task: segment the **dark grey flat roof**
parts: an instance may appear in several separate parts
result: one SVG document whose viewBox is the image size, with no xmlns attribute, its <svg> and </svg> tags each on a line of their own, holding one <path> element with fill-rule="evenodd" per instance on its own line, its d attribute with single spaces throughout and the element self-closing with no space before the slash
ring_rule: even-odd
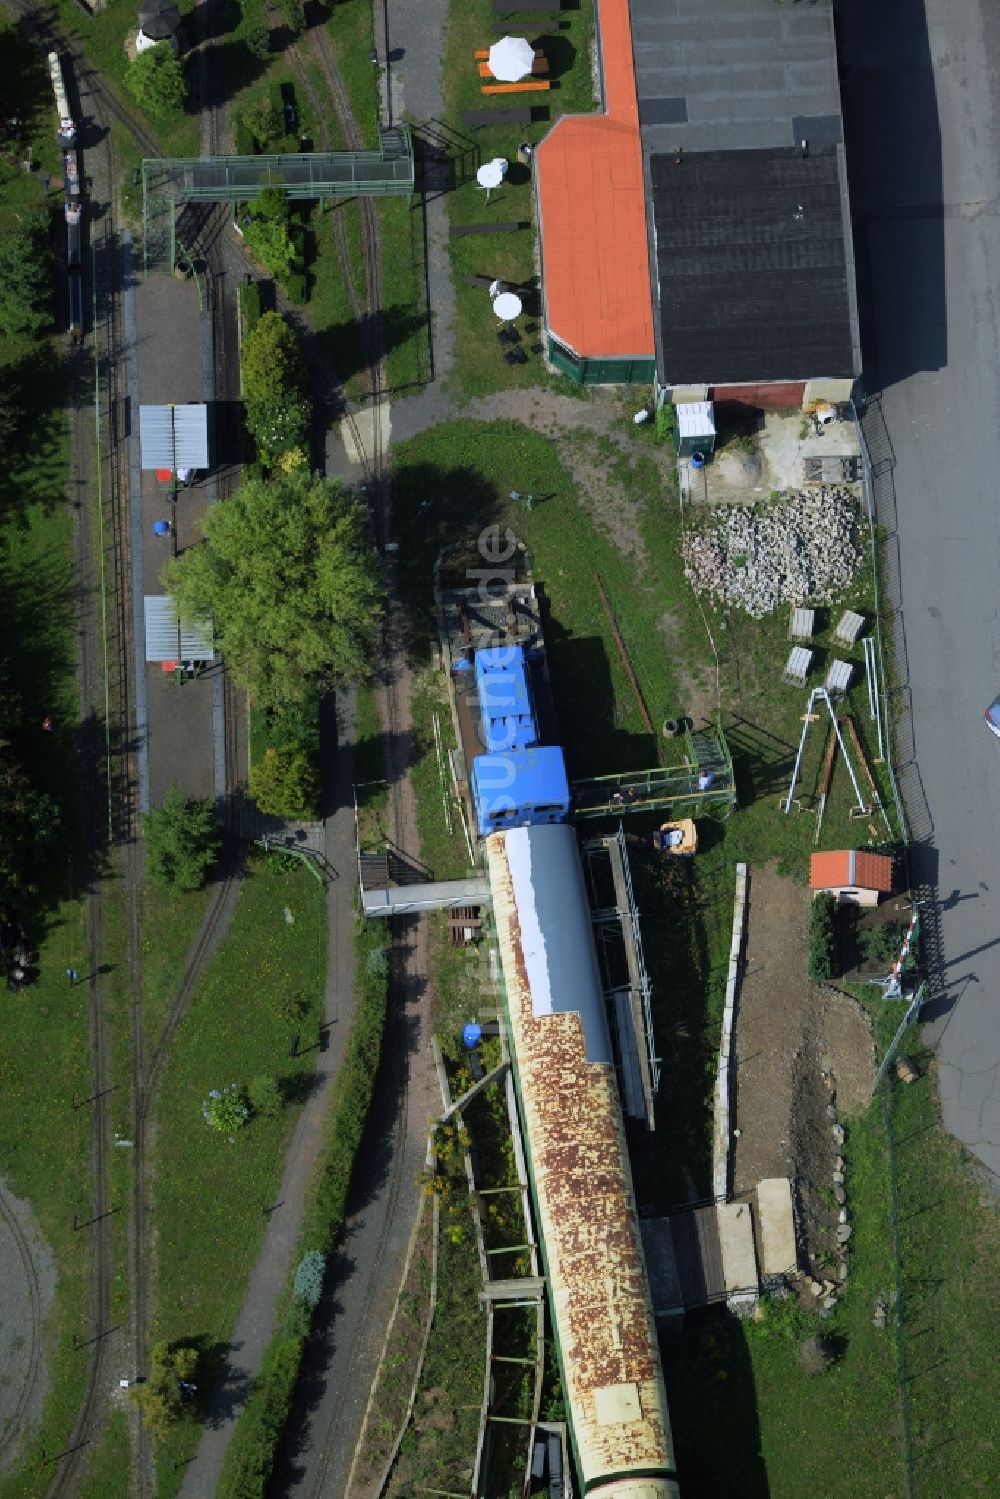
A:
<svg viewBox="0 0 1000 1499">
<path fill-rule="evenodd" d="M 819 145 L 804 156 L 795 148 L 687 153 L 679 166 L 672 155 L 653 155 L 649 161 L 654 258 L 658 294 L 656 312 L 660 379 L 666 384 L 713 384 L 853 377 L 857 360 L 853 321 L 853 271 L 848 262 L 845 232 L 845 192 L 841 146 Z"/>
<path fill-rule="evenodd" d="M 831 0 L 670 0 L 630 0 L 634 63 L 644 150 L 667 152 L 681 145 L 686 152 L 789 146 L 799 143 L 803 122 L 816 121 L 816 141 L 841 140 L 841 114 Z"/>
</svg>

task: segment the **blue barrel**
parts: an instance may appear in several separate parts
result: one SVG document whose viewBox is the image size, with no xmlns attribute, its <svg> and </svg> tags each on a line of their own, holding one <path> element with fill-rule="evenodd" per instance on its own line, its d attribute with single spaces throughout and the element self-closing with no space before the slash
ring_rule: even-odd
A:
<svg viewBox="0 0 1000 1499">
<path fill-rule="evenodd" d="M 463 1043 L 467 1049 L 472 1050 L 479 1044 L 482 1033 L 481 1026 L 474 1022 L 470 1022 L 463 1027 L 462 1037 Z"/>
<path fill-rule="evenodd" d="M 691 453 L 690 462 L 690 466 L 694 469 L 700 469 L 704 467 L 706 462 L 705 454 L 697 450 Z"/>
</svg>

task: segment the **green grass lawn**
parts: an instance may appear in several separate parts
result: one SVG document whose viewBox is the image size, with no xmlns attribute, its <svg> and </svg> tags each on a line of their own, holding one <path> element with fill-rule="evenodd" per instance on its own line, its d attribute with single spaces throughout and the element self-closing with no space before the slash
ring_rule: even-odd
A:
<svg viewBox="0 0 1000 1499">
<path fill-rule="evenodd" d="M 184 974 L 187 958 L 212 894 L 211 885 L 195 893 L 163 889 L 147 880 L 142 891 L 141 960 L 143 995 L 144 1042 L 147 1056 L 151 1056 L 157 1044 L 163 1026 Z"/>
<path fill-rule="evenodd" d="M 173 1043 L 156 1108 L 156 1183 L 154 1195 L 157 1270 L 153 1338 L 197 1340 L 208 1359 L 200 1382 L 206 1391 L 240 1305 L 280 1179 L 293 1119 L 313 1068 L 325 966 L 325 901 L 323 891 L 305 870 L 282 874 L 254 859 L 249 864 L 228 938 L 208 968 Z M 202 1120 L 202 1104 L 211 1089 L 249 1081 L 260 1074 L 279 1077 L 291 1100 L 279 1120 L 253 1118 L 231 1145 Z M 159 1452 L 160 1494 L 174 1494 L 183 1475 L 172 1464 L 191 1454 L 198 1428 L 186 1423 L 163 1445 Z M 282 1002 L 296 992 L 309 1002 L 309 1018 L 293 1024 L 283 1016 Z M 288 1047 L 293 1030 L 301 1033 L 303 1053 L 292 1060 Z M 286 922 L 285 907 L 293 913 L 294 925 Z"/>
<path fill-rule="evenodd" d="M 123 1409 L 116 1409 L 111 1414 L 96 1445 L 88 1457 L 86 1468 L 78 1489 L 79 1499 L 127 1499 L 130 1493 L 127 1415 Z"/>
<path fill-rule="evenodd" d="M 580 0 L 579 8 L 562 10 L 555 27 L 511 18 L 511 32 L 526 36 L 549 57 L 551 88 L 548 92 L 506 96 L 483 96 L 474 52 L 490 45 L 496 38 L 489 0 L 455 0 L 450 9 L 445 62 L 445 118 L 468 142 L 468 149 L 456 162 L 457 186 L 447 199 L 452 224 L 516 221 L 525 226 L 515 233 L 457 238 L 449 244 L 456 303 L 455 328 L 456 364 L 449 377 L 450 386 L 460 395 L 474 395 L 511 387 L 556 383 L 562 389 L 572 382 L 548 375 L 540 357 L 534 354 L 524 366 L 504 366 L 495 339 L 496 324 L 485 289 L 464 284 L 465 275 L 489 275 L 524 286 L 536 276 L 533 185 L 528 170 L 516 162 L 517 146 L 523 141 L 537 143 L 560 115 L 591 112 L 595 107 L 591 74 L 590 45 L 593 34 L 593 0 Z M 526 126 L 499 126 L 467 130 L 462 124 L 462 112 L 528 103 L 532 108 L 533 122 Z M 489 203 L 474 179 L 477 165 L 500 155 L 512 163 L 501 190 L 491 194 Z"/>
</svg>

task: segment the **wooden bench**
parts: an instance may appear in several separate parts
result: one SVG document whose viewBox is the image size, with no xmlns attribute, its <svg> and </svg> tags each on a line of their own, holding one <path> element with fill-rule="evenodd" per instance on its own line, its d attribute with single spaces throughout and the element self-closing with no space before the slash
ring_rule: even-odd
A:
<svg viewBox="0 0 1000 1499">
<path fill-rule="evenodd" d="M 518 231 L 522 225 L 517 221 L 498 221 L 493 223 L 477 224 L 450 225 L 449 231 L 450 237 L 459 237 L 473 235 L 491 234 Z"/>
<path fill-rule="evenodd" d="M 813 652 L 803 647 L 793 647 L 789 655 L 786 665 L 783 679 L 786 684 L 804 687 L 811 667 Z"/>
<path fill-rule="evenodd" d="M 531 123 L 531 107 L 462 112 L 463 125 L 473 128 L 492 125 L 527 125 Z"/>
<path fill-rule="evenodd" d="M 480 92 L 486 95 L 507 94 L 512 93 L 538 91 L 548 91 L 550 87 L 549 80 L 483 85 Z"/>
</svg>

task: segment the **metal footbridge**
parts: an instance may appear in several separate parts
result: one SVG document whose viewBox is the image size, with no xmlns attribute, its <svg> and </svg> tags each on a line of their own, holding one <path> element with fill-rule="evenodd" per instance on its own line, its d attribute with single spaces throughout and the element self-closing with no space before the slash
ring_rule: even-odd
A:
<svg viewBox="0 0 1000 1499">
<path fill-rule="evenodd" d="M 685 757 L 678 764 L 576 781 L 571 784 L 573 816 L 577 819 L 594 819 L 631 813 L 668 811 L 677 816 L 703 817 L 709 814 L 724 818 L 736 805 L 735 779 L 731 755 L 721 726 L 717 725 L 693 732 L 684 731 Z"/>
<path fill-rule="evenodd" d="M 412 195 L 414 188 L 414 157 L 409 127 L 401 125 L 381 130 L 378 150 L 273 155 L 146 159 L 142 163 L 145 271 L 173 271 L 176 258 L 176 215 L 178 205 L 188 202 L 242 203 L 254 201 L 267 188 L 281 187 L 291 200 L 320 200 L 359 195 L 373 196 Z"/>
</svg>

